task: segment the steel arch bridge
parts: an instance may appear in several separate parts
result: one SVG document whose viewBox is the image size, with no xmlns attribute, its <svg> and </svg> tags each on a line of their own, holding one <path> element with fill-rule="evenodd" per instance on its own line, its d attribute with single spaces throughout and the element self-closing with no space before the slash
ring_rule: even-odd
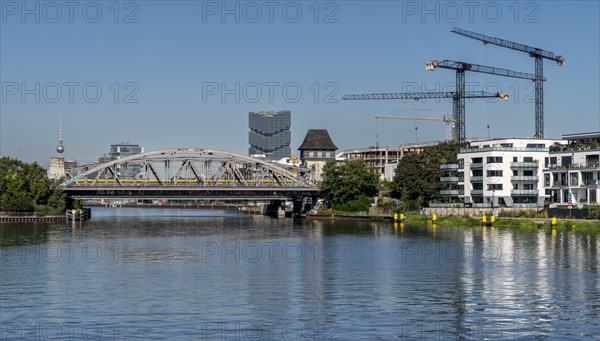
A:
<svg viewBox="0 0 600 341">
<path fill-rule="evenodd" d="M 308 197 L 315 198 L 318 194 L 317 184 L 312 180 L 310 170 L 274 163 L 229 152 L 202 148 L 175 148 L 148 152 L 137 154 L 105 163 L 83 166 L 79 175 L 69 178 L 60 185 L 68 195 L 92 199 L 97 198 L 162 199 L 203 199 L 226 200 L 283 200 L 290 199 L 297 200 Z"/>
</svg>

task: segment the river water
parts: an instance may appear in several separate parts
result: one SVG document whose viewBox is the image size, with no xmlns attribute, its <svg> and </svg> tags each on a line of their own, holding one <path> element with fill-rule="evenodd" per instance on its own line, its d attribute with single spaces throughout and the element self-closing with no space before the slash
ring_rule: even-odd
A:
<svg viewBox="0 0 600 341">
<path fill-rule="evenodd" d="M 0 223 L 0 340 L 390 340 L 472 340 L 489 339 L 518 340 L 587 340 L 600 338 L 600 236 L 573 232 L 526 231 L 517 229 L 405 227 L 388 223 L 278 219 L 213 210 L 110 208 L 94 208 L 92 220 L 81 223 Z"/>
</svg>

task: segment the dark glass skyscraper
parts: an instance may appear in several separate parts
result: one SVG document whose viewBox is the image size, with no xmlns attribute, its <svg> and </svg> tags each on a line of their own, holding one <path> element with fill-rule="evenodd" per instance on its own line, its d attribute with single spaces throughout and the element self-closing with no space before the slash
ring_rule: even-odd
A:
<svg viewBox="0 0 600 341">
<path fill-rule="evenodd" d="M 266 159 L 271 160 L 278 160 L 290 157 L 291 151 L 290 147 L 291 141 L 291 111 L 279 110 L 281 111 L 255 112 L 249 112 L 249 155 L 264 154 Z"/>
</svg>

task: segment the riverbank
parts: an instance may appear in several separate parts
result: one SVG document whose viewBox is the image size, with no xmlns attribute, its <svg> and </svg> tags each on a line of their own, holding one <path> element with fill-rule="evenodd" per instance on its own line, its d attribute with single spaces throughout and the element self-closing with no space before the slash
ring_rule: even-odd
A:
<svg viewBox="0 0 600 341">
<path fill-rule="evenodd" d="M 64 215 L 40 216 L 30 215 L 24 216 L 20 216 L 2 215 L 0 218 L 0 222 L 39 222 L 62 221 L 66 221 L 66 216 Z"/>
<path fill-rule="evenodd" d="M 600 220 L 566 219 L 558 219 L 554 228 L 551 223 L 551 219 L 545 218 L 525 218 L 497 217 L 493 226 L 499 228 L 512 228 L 535 229 L 543 228 L 547 229 L 566 230 L 575 230 L 588 233 L 600 233 Z M 451 216 L 437 217 L 434 224 L 439 227 L 476 227 L 482 225 L 481 219 L 469 217 L 449 215 Z M 378 216 L 354 215 L 350 214 L 313 214 L 307 215 L 307 219 L 332 220 L 359 220 L 382 221 L 394 222 L 393 217 L 387 216 Z M 417 225 L 421 226 L 426 225 L 432 225 L 434 222 L 431 217 L 425 216 L 409 215 L 401 222 L 408 226 L 412 226 Z M 401 223 L 398 219 L 397 223 Z"/>
</svg>

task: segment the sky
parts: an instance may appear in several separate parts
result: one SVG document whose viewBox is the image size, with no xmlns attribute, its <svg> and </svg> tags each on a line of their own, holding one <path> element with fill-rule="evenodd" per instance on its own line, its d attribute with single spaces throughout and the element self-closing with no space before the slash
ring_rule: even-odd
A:
<svg viewBox="0 0 600 341">
<path fill-rule="evenodd" d="M 403 116 L 439 117 L 453 110 L 450 100 L 417 100 L 341 101 L 343 94 L 453 90 L 455 74 L 452 70 L 425 71 L 426 61 L 447 59 L 534 73 L 534 60 L 526 54 L 474 40 L 449 32 L 453 26 L 551 51 L 567 59 L 562 68 L 547 59 L 544 63 L 545 138 L 560 138 L 561 134 L 600 131 L 600 10 L 599 1 L 486 1 L 317 1 L 105 1 L 0 1 L 0 155 L 47 165 L 56 152 L 59 114 L 63 115 L 64 156 L 85 163 L 94 162 L 115 143 L 128 142 L 142 144 L 146 151 L 177 147 L 200 147 L 248 154 L 248 111 L 292 110 L 292 150 L 295 154 L 309 128 L 326 128 L 340 151 L 378 145 L 387 146 L 446 139 L 446 126 L 442 121 L 378 120 L 372 116 L 384 113 Z M 508 93 L 509 101 L 466 100 L 466 135 L 472 137 L 532 137 L 535 132 L 532 81 L 466 72 L 467 90 Z"/>
</svg>

